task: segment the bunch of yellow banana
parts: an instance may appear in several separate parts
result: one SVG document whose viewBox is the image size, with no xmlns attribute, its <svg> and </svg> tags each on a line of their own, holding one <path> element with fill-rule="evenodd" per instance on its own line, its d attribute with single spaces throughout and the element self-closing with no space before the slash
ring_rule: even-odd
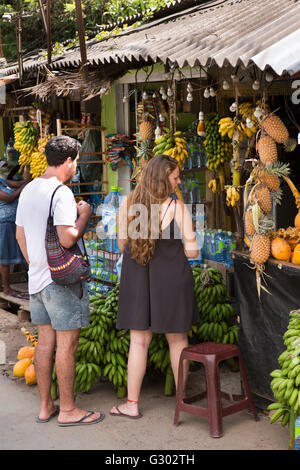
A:
<svg viewBox="0 0 300 470">
<path fill-rule="evenodd" d="M 254 121 L 255 121 L 255 117 L 253 113 L 254 113 L 255 108 L 251 103 L 247 102 L 243 103 L 241 103 L 238 108 L 239 109 L 239 113 L 243 118 L 247 118 L 247 117 Z"/>
<path fill-rule="evenodd" d="M 46 157 L 44 152 L 46 143 L 55 135 L 53 134 L 45 136 L 43 138 L 39 138 L 37 148 L 35 148 L 31 155 L 30 172 L 32 176 L 33 180 L 34 179 L 42 175 L 45 171 L 47 167 L 47 162 Z"/>
<path fill-rule="evenodd" d="M 219 132 L 223 138 L 226 134 L 231 140 L 234 133 L 237 128 L 237 124 L 235 120 L 234 120 L 230 117 L 226 117 L 219 120 L 221 121 L 218 122 L 219 126 Z"/>
<path fill-rule="evenodd" d="M 234 186 L 227 186 L 225 187 L 226 193 L 226 202 L 227 206 L 231 206 L 233 207 L 236 205 L 240 198 L 240 193 L 239 188 L 238 188 Z"/>
<path fill-rule="evenodd" d="M 165 129 L 166 133 L 159 137 L 155 141 L 155 147 L 153 148 L 153 152 L 154 156 L 161 154 L 170 156 L 178 161 L 178 165 L 180 169 L 182 169 L 185 161 L 188 157 L 188 151 L 187 153 L 186 143 L 185 139 L 181 137 L 181 131 L 178 131 L 172 134 L 171 134 L 169 129 Z"/>
<path fill-rule="evenodd" d="M 218 193 L 219 195 L 220 190 L 219 185 L 219 181 L 218 183 L 217 179 L 211 179 L 208 184 L 209 189 L 211 189 L 213 193 Z"/>
<path fill-rule="evenodd" d="M 245 135 L 249 138 L 251 138 L 253 134 L 256 134 L 258 129 L 257 128 L 253 122 L 252 120 L 252 127 L 249 128 L 245 123 L 241 121 L 238 125 L 238 129 L 240 133 Z"/>
<path fill-rule="evenodd" d="M 36 144 L 37 130 L 30 121 L 23 122 L 17 122 L 14 127 L 14 137 L 15 141 L 14 148 L 20 153 L 18 161 L 21 167 L 27 165 L 31 164 L 31 155 Z"/>
</svg>

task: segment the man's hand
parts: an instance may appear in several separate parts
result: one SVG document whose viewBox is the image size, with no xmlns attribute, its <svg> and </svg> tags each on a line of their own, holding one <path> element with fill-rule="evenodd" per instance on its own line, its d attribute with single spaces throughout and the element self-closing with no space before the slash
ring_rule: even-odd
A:
<svg viewBox="0 0 300 470">
<path fill-rule="evenodd" d="M 83 201 L 80 201 L 76 204 L 78 216 L 84 215 L 88 217 L 88 218 L 90 217 L 92 213 L 90 205 L 85 201 L 81 200 Z"/>
</svg>

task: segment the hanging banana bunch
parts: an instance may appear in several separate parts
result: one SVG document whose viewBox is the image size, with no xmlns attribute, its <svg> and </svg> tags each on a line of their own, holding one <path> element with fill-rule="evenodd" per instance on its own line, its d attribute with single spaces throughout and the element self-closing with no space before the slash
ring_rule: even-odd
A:
<svg viewBox="0 0 300 470">
<path fill-rule="evenodd" d="M 23 122 L 17 122 L 14 126 L 14 137 L 15 141 L 14 148 L 20 153 L 18 162 L 21 167 L 28 165 L 30 165 L 33 151 L 37 141 L 37 128 L 29 121 Z"/>
<path fill-rule="evenodd" d="M 226 196 L 226 202 L 227 206 L 229 206 L 234 207 L 240 199 L 240 192 L 239 188 L 232 185 L 228 185 L 230 186 L 225 186 Z"/>
</svg>

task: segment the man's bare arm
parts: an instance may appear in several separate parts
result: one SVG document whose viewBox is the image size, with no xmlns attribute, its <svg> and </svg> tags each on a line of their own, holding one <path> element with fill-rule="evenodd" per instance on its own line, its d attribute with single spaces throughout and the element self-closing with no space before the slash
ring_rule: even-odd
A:
<svg viewBox="0 0 300 470">
<path fill-rule="evenodd" d="M 27 249 L 26 240 L 25 236 L 24 229 L 23 227 L 17 225 L 16 228 L 16 238 L 19 245 L 21 251 L 27 263 L 29 264 L 29 259 Z"/>
</svg>

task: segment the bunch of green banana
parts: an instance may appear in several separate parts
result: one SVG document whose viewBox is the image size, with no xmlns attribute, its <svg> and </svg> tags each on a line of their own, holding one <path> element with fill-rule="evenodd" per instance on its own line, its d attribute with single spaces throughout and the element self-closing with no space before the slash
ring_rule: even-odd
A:
<svg viewBox="0 0 300 470">
<path fill-rule="evenodd" d="M 205 117 L 204 121 L 206 132 L 206 137 L 204 141 L 205 151 L 206 149 L 207 164 L 207 168 L 212 171 L 219 171 L 220 167 L 225 163 L 223 162 L 229 162 L 232 158 L 233 152 L 232 145 L 227 135 L 222 136 L 219 132 L 219 127 L 218 123 L 220 120 L 220 115 L 209 114 Z"/>
<path fill-rule="evenodd" d="M 153 368 L 158 371 L 166 374 L 165 384 L 165 388 L 164 392 L 166 396 L 170 396 L 173 394 L 174 386 L 174 378 L 171 366 L 168 342 L 163 334 L 153 334 L 151 342 L 149 346 L 149 351 L 148 366 Z"/>
<path fill-rule="evenodd" d="M 104 365 L 103 375 L 108 377 L 109 381 L 118 389 L 118 397 L 122 398 L 126 395 L 127 381 L 127 361 L 130 341 L 129 336 L 129 330 L 118 330 L 113 329 L 110 333 L 110 337 L 107 343 L 107 347 L 104 359 Z"/>
<path fill-rule="evenodd" d="M 176 159 L 180 168 L 182 169 L 185 161 L 188 157 L 187 147 L 186 140 L 181 137 L 181 131 L 177 131 L 172 134 L 168 128 L 165 128 L 165 134 L 159 137 L 155 141 L 155 147 L 153 148 L 153 152 L 154 156 L 161 154 L 167 155 L 172 157 Z"/>
<path fill-rule="evenodd" d="M 79 388 L 83 392 L 87 392 L 91 389 L 92 384 L 98 382 L 101 375 L 101 367 L 93 362 L 76 362 L 76 373 L 73 391 L 74 395 L 76 395 Z"/>
<path fill-rule="evenodd" d="M 226 287 L 223 283 L 222 274 L 216 269 L 212 268 L 204 269 L 196 266 L 193 270 L 195 296 L 200 314 L 200 325 L 198 331 L 198 336 L 205 341 L 213 341 L 232 344 L 236 342 L 238 337 L 237 325 L 232 324 L 235 313 L 233 308 L 230 303 L 229 295 Z"/>
<path fill-rule="evenodd" d="M 300 310 L 290 311 L 290 318 L 288 328 L 283 336 L 286 349 L 278 358 L 278 362 L 282 369 L 274 369 L 270 374 L 273 378 L 270 384 L 274 397 L 277 401 L 268 406 L 268 410 L 275 410 L 269 422 L 273 423 L 282 417 L 281 424 L 283 427 L 288 424 L 291 414 L 296 416 L 300 414 Z"/>
</svg>

